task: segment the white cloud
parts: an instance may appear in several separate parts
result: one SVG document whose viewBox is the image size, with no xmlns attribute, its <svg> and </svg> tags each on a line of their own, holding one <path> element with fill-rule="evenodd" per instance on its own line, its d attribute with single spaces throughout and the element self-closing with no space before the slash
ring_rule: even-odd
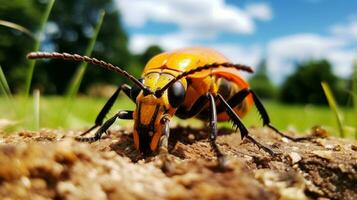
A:
<svg viewBox="0 0 357 200">
<path fill-rule="evenodd" d="M 342 37 L 344 37 L 350 39 L 356 39 L 357 41 L 357 19 L 351 19 L 349 23 L 343 24 L 338 24 L 331 27 L 331 32 L 337 36 Z"/>
<path fill-rule="evenodd" d="M 327 53 L 326 58 L 331 62 L 334 67 L 333 70 L 336 74 L 341 76 L 343 77 L 347 77 L 351 75 L 353 70 L 353 63 L 357 57 L 357 48 L 349 50 L 341 49 L 334 50 Z"/>
<path fill-rule="evenodd" d="M 268 43 L 266 51 L 268 60 L 269 72 L 273 75 L 278 74 L 276 82 L 281 82 L 282 78 L 294 71 L 295 63 L 311 59 L 322 59 L 324 58 L 330 61 L 334 67 L 334 70 L 338 75 L 346 77 L 352 72 L 352 63 L 355 56 L 355 51 L 346 49 L 346 45 L 349 45 L 348 41 L 338 37 L 334 37 L 330 36 L 328 37 L 315 34 L 303 33 L 301 34 L 292 35 L 274 39 Z"/>
<path fill-rule="evenodd" d="M 263 20 L 266 21 L 271 20 L 273 17 L 272 11 L 270 7 L 267 4 L 263 3 L 253 3 L 255 4 L 250 4 L 246 6 L 246 12 L 251 16 L 257 19 Z"/>
<path fill-rule="evenodd" d="M 148 21 L 152 21 L 164 23 L 171 23 L 177 25 L 183 29 L 188 29 L 199 30 L 202 32 L 218 32 L 249 33 L 253 33 L 255 29 L 254 21 L 253 18 L 264 20 L 268 20 L 272 18 L 272 12 L 270 6 L 262 3 L 247 5 L 246 10 L 240 8 L 236 6 L 226 4 L 224 0 L 197 0 L 193 1 L 189 0 L 134 0 L 117 0 L 117 3 L 121 11 L 124 21 L 128 26 L 137 27 L 143 27 Z"/>
<path fill-rule="evenodd" d="M 190 34 L 178 33 L 173 33 L 175 34 L 155 35 L 135 34 L 130 37 L 129 44 L 129 49 L 134 53 L 141 53 L 147 49 L 150 45 L 155 45 L 159 44 L 161 48 L 162 48 L 167 51 L 189 46 L 192 46 L 191 36 Z"/>
<path fill-rule="evenodd" d="M 175 33 L 170 35 L 148 36 L 144 39 L 145 35 L 138 35 L 131 38 L 132 47 L 131 51 L 138 52 L 148 46 L 144 47 L 145 43 L 141 45 L 136 45 L 141 41 L 153 41 L 160 41 L 168 43 L 165 39 L 169 38 L 173 35 L 177 35 L 184 36 L 184 40 L 205 39 L 214 39 L 220 33 L 228 32 L 242 34 L 252 34 L 255 30 L 255 20 L 262 20 L 266 21 L 272 19 L 272 12 L 269 5 L 262 3 L 248 4 L 245 9 L 228 4 L 223 0 L 194 0 L 196 1 L 188 0 L 117 0 L 125 25 L 133 27 L 144 27 L 147 23 L 151 21 L 159 23 L 167 23 L 177 25 L 179 30 Z M 138 49 L 134 48 L 141 47 Z"/>
<path fill-rule="evenodd" d="M 315 34 L 305 33 L 300 33 L 302 34 L 291 35 L 279 38 L 272 40 L 269 44 L 269 51 L 277 54 L 287 56 L 299 58 L 316 57 L 323 55 L 325 51 L 329 49 L 339 47 L 345 45 L 346 43 L 345 41 L 330 37 L 323 37 L 319 35 Z"/>
<path fill-rule="evenodd" d="M 231 44 L 214 44 L 209 46 L 210 47 L 220 52 L 224 55 L 231 61 L 235 63 L 238 63 L 247 65 L 252 66 L 254 69 L 260 61 L 262 57 L 262 53 L 263 48 L 261 46 L 255 45 L 250 46 L 246 46 Z"/>
<path fill-rule="evenodd" d="M 335 25 L 330 28 L 330 34 L 326 36 L 310 33 L 300 33 L 279 37 L 272 40 L 265 44 L 244 46 L 232 43 L 227 44 L 213 43 L 219 33 L 251 34 L 255 32 L 256 20 L 267 21 L 272 20 L 273 14 L 271 7 L 265 3 L 252 3 L 247 5 L 243 8 L 227 4 L 222 0 L 149 0 L 117 0 L 125 25 L 132 27 L 144 27 L 150 22 L 172 24 L 177 26 L 178 30 L 174 32 L 156 35 L 152 35 L 144 33 L 135 33 L 130 36 L 129 45 L 130 50 L 135 53 L 142 53 L 149 45 L 158 44 L 165 50 L 172 50 L 184 47 L 195 46 L 200 46 L 200 40 L 210 41 L 208 46 L 213 48 L 221 52 L 234 62 L 239 63 L 256 66 L 263 57 L 267 58 L 269 72 L 274 82 L 281 83 L 286 76 L 294 71 L 296 62 L 312 59 L 320 59 L 325 58 L 329 60 L 334 67 L 336 74 L 346 77 L 351 73 L 353 60 L 356 56 L 357 48 L 352 48 L 356 44 L 357 34 L 357 22 L 356 18 L 350 20 L 349 23 Z M 311 0 L 311 2 L 317 2 L 321 0 Z"/>
</svg>

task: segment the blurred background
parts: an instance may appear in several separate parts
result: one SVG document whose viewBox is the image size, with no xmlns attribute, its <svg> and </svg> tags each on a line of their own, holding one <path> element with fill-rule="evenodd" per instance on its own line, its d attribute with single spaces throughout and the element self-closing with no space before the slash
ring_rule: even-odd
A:
<svg viewBox="0 0 357 200">
<path fill-rule="evenodd" d="M 339 128 L 352 133 L 356 132 L 357 123 L 355 117 L 357 113 L 357 2 L 353 0 L 308 0 L 282 1 L 236 0 L 198 0 L 194 1 L 182 0 L 56 0 L 0 0 L 0 62 L 1 70 L 0 117 L 4 126 L 14 125 L 23 128 L 37 129 L 43 127 L 66 128 L 89 126 L 94 120 L 105 100 L 115 88 L 126 80 L 116 74 L 95 66 L 86 66 L 73 62 L 57 60 L 50 60 L 31 62 L 26 59 L 26 53 L 36 50 L 66 52 L 90 55 L 118 65 L 138 78 L 148 59 L 161 52 L 173 50 L 184 47 L 195 46 L 211 47 L 221 52 L 234 62 L 250 65 L 255 69 L 256 73 L 247 77 L 252 87 L 265 102 L 274 122 L 282 129 L 296 129 L 302 131 L 317 125 L 325 126 L 336 132 Z M 320 82 L 326 82 L 337 105 L 328 100 Z M 117 108 L 133 107 L 123 95 Z M 259 124 L 259 118 L 249 115 L 246 120 L 251 125 Z M 58 109 L 68 108 L 68 112 L 58 114 Z"/>
</svg>

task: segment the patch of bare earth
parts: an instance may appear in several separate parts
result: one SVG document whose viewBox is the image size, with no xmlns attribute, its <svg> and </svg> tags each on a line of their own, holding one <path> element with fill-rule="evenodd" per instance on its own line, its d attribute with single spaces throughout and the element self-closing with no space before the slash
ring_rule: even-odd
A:
<svg viewBox="0 0 357 200">
<path fill-rule="evenodd" d="M 283 139 L 268 129 L 250 129 L 251 135 L 264 144 L 272 148 L 278 155 L 273 157 L 258 148 L 251 143 L 240 139 L 240 135 L 233 133 L 229 130 L 221 130 L 217 142 L 219 147 L 227 156 L 227 168 L 224 172 L 217 169 L 215 157 L 207 140 L 207 131 L 182 128 L 176 128 L 171 131 L 172 138 L 170 142 L 171 150 L 169 166 L 164 169 L 159 156 L 144 158 L 134 149 L 131 135 L 125 130 L 110 131 L 102 140 L 90 144 L 75 142 L 72 137 L 80 132 L 64 132 L 56 130 L 43 130 L 39 132 L 22 132 L 8 136 L 0 136 L 0 199 L 315 199 L 319 198 L 338 199 L 357 199 L 357 142 L 329 137 L 324 138 L 320 137 L 310 141 L 294 142 Z"/>
</svg>

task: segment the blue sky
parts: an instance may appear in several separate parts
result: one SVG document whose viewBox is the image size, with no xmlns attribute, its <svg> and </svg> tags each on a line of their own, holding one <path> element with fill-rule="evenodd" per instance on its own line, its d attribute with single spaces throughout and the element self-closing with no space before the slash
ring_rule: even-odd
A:
<svg viewBox="0 0 357 200">
<path fill-rule="evenodd" d="M 267 59 L 269 73 L 276 83 L 281 82 L 286 76 L 294 71 L 294 63 L 304 60 L 326 58 L 333 64 L 335 73 L 343 77 L 347 77 L 351 74 L 353 61 L 357 58 L 357 0 L 278 0 L 272 1 L 234 0 L 116 0 L 117 4 L 122 14 L 122 19 L 130 38 L 129 43 L 130 50 L 135 53 L 139 53 L 146 49 L 149 45 L 158 44 L 167 51 L 190 46 L 205 46 L 214 48 L 221 52 L 234 62 L 256 66 L 263 57 Z"/>
</svg>

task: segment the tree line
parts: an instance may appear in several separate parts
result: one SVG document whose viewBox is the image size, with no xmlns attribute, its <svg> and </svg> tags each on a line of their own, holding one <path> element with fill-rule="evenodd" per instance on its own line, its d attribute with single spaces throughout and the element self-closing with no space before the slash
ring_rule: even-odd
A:
<svg viewBox="0 0 357 200">
<path fill-rule="evenodd" d="M 113 0 L 57 0 L 52 8 L 46 28 L 46 33 L 41 44 L 41 50 L 84 54 L 86 48 L 92 36 L 93 30 L 97 22 L 100 11 L 103 10 L 106 12 L 105 17 L 96 41 L 92 56 L 112 63 L 123 68 L 135 76 L 139 76 L 148 58 L 162 51 L 158 46 L 150 46 L 143 54 L 135 55 L 130 53 L 128 49 L 128 36 L 121 23 L 121 16 L 115 5 Z M 9 29 L 8 27 L 0 26 L 0 64 L 2 68 L 13 93 L 20 93 L 24 88 L 28 63 L 26 59 L 26 54 L 34 49 L 35 40 L 27 35 L 16 30 Z M 38 88 L 46 94 L 63 94 L 66 90 L 75 71 L 78 63 L 52 59 L 52 60 L 37 62 L 32 82 L 32 88 Z M 0 19 L 18 24 L 30 30 L 35 35 L 39 28 L 42 16 L 45 11 L 47 0 L 15 0 L 13 1 L 4 1 L 0 7 Z M 93 67 L 88 67 L 79 90 L 84 93 L 90 85 L 101 83 L 119 84 L 123 82 L 117 74 Z"/>
<path fill-rule="evenodd" d="M 296 64 L 296 71 L 287 77 L 283 83 L 279 86 L 274 85 L 267 75 L 266 62 L 262 61 L 258 66 L 256 74 L 250 78 L 251 88 L 256 91 L 261 98 L 268 99 L 276 99 L 286 103 L 300 103 L 305 104 L 309 103 L 316 104 L 327 104 L 327 101 L 322 89 L 321 84 L 323 81 L 328 83 L 338 103 L 344 105 L 348 104 L 351 99 L 353 76 L 346 79 L 341 78 L 335 75 L 332 71 L 332 65 L 328 60 L 324 59 L 318 60 L 309 60 L 302 62 Z M 357 63 L 354 67 L 354 75 L 357 71 Z"/>
</svg>

